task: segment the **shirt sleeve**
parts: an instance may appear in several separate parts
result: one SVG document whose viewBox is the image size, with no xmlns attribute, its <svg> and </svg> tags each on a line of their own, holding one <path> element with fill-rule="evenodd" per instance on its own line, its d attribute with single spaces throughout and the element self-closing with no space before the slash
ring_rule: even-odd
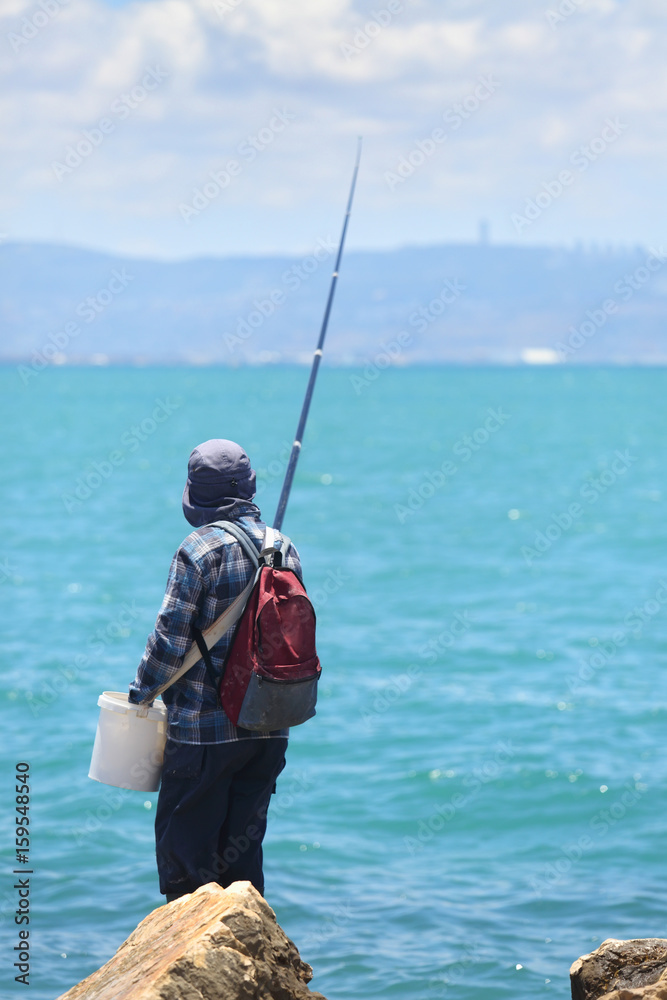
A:
<svg viewBox="0 0 667 1000">
<path fill-rule="evenodd" d="M 199 615 L 205 592 L 200 567 L 180 548 L 171 563 L 165 595 L 153 631 L 148 638 L 145 651 L 137 671 L 137 675 L 129 689 L 129 700 L 134 703 L 153 700 L 156 696 L 155 692 L 177 672 L 192 643 L 192 627 Z"/>
<path fill-rule="evenodd" d="M 302 569 L 299 555 L 294 545 L 291 544 L 287 551 L 285 559 L 285 566 L 294 571 L 298 578 L 303 583 Z"/>
</svg>

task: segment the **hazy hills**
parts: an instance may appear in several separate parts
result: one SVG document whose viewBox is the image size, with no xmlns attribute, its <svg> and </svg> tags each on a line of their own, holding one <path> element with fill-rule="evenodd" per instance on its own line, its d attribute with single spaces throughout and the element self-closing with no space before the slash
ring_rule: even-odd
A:
<svg viewBox="0 0 667 1000">
<path fill-rule="evenodd" d="M 384 352 L 397 363 L 438 361 L 505 363 L 567 359 L 571 362 L 667 363 L 667 259 L 660 248 L 606 251 L 464 244 L 345 254 L 327 342 L 326 360 L 336 363 L 366 363 Z M 335 255 L 335 235 L 302 257 L 203 258 L 171 263 L 119 257 L 80 249 L 40 244 L 6 244 L 0 247 L 1 360 L 39 364 L 72 362 L 191 363 L 246 363 L 305 360 L 312 352 L 322 316 Z"/>
</svg>

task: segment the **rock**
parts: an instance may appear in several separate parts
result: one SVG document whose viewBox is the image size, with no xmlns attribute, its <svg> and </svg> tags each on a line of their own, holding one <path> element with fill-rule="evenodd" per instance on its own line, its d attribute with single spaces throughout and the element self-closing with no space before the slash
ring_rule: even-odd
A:
<svg viewBox="0 0 667 1000">
<path fill-rule="evenodd" d="M 213 882 L 155 910 L 144 919 L 105 965 L 61 996 L 58 1000 L 148 1000 L 326 1000 L 321 994 L 311 992 L 306 985 L 312 978 L 312 969 L 300 959 L 297 949 L 278 925 L 273 911 L 249 882 L 237 882 L 225 890 Z"/>
<path fill-rule="evenodd" d="M 647 1000 L 667 1000 L 667 939 L 638 939 L 626 941 L 607 939 L 593 952 L 578 959 L 570 968 L 572 1000 Z"/>
</svg>

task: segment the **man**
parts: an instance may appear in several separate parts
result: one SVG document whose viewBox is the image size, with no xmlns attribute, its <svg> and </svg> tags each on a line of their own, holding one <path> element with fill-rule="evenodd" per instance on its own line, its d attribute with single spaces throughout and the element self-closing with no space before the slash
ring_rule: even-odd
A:
<svg viewBox="0 0 667 1000">
<path fill-rule="evenodd" d="M 262 846 L 270 797 L 285 763 L 288 729 L 262 734 L 234 726 L 222 708 L 203 658 L 162 695 L 169 715 L 164 767 L 155 821 L 157 862 L 161 892 L 171 901 L 213 880 L 225 887 L 238 880 L 249 880 L 263 895 Z M 184 540 L 172 560 L 165 596 L 129 694 L 130 702 L 150 702 L 161 685 L 175 674 L 195 639 L 193 629 L 206 630 L 245 588 L 255 570 L 251 559 L 232 535 L 210 523 L 219 520 L 236 521 L 260 549 L 265 527 L 254 502 L 256 475 L 244 450 L 232 441 L 214 438 L 191 451 L 183 500 L 184 515 L 195 530 Z M 210 651 L 212 666 L 219 677 L 233 632 L 232 628 Z M 290 546 L 284 564 L 302 578 L 297 550 Z"/>
</svg>

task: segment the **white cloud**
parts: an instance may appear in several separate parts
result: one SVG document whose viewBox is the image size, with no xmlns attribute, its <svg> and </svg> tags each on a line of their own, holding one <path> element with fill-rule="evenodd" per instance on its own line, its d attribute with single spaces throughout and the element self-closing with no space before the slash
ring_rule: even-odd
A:
<svg viewBox="0 0 667 1000">
<path fill-rule="evenodd" d="M 479 216 L 491 219 L 493 235 L 517 239 L 509 219 L 540 186 L 566 167 L 574 149 L 595 139 L 608 116 L 627 119 L 628 129 L 522 238 L 545 243 L 577 236 L 650 241 L 667 225 L 662 189 L 667 93 L 663 55 L 667 32 L 660 3 L 648 0 L 623 5 L 611 0 L 584 0 L 553 26 L 546 15 L 563 4 L 517 0 L 493 7 L 481 0 L 357 4 L 343 0 L 142 0 L 115 8 L 96 0 L 47 0 L 48 15 L 32 0 L 6 0 L 0 13 L 2 146 L 5 183 L 0 193 L 0 227 L 11 236 L 75 241 L 127 249 L 140 244 L 165 254 L 303 247 L 341 209 L 357 132 L 366 136 L 355 239 L 366 244 L 473 237 Z M 177 208 L 211 173 L 239 155 L 241 144 L 267 129 L 276 108 L 296 116 L 273 137 L 220 196 L 186 228 Z M 108 116 L 115 128 L 75 170 L 58 180 L 51 165 Z M 390 190 L 385 174 L 440 127 L 448 136 L 413 174 Z M 138 87 L 150 67 L 160 67 L 169 75 L 122 117 L 110 109 Z M 472 108 L 479 80 L 490 75 L 500 83 L 495 93 Z M 471 109 L 454 129 L 443 116 L 458 105 Z"/>
</svg>

